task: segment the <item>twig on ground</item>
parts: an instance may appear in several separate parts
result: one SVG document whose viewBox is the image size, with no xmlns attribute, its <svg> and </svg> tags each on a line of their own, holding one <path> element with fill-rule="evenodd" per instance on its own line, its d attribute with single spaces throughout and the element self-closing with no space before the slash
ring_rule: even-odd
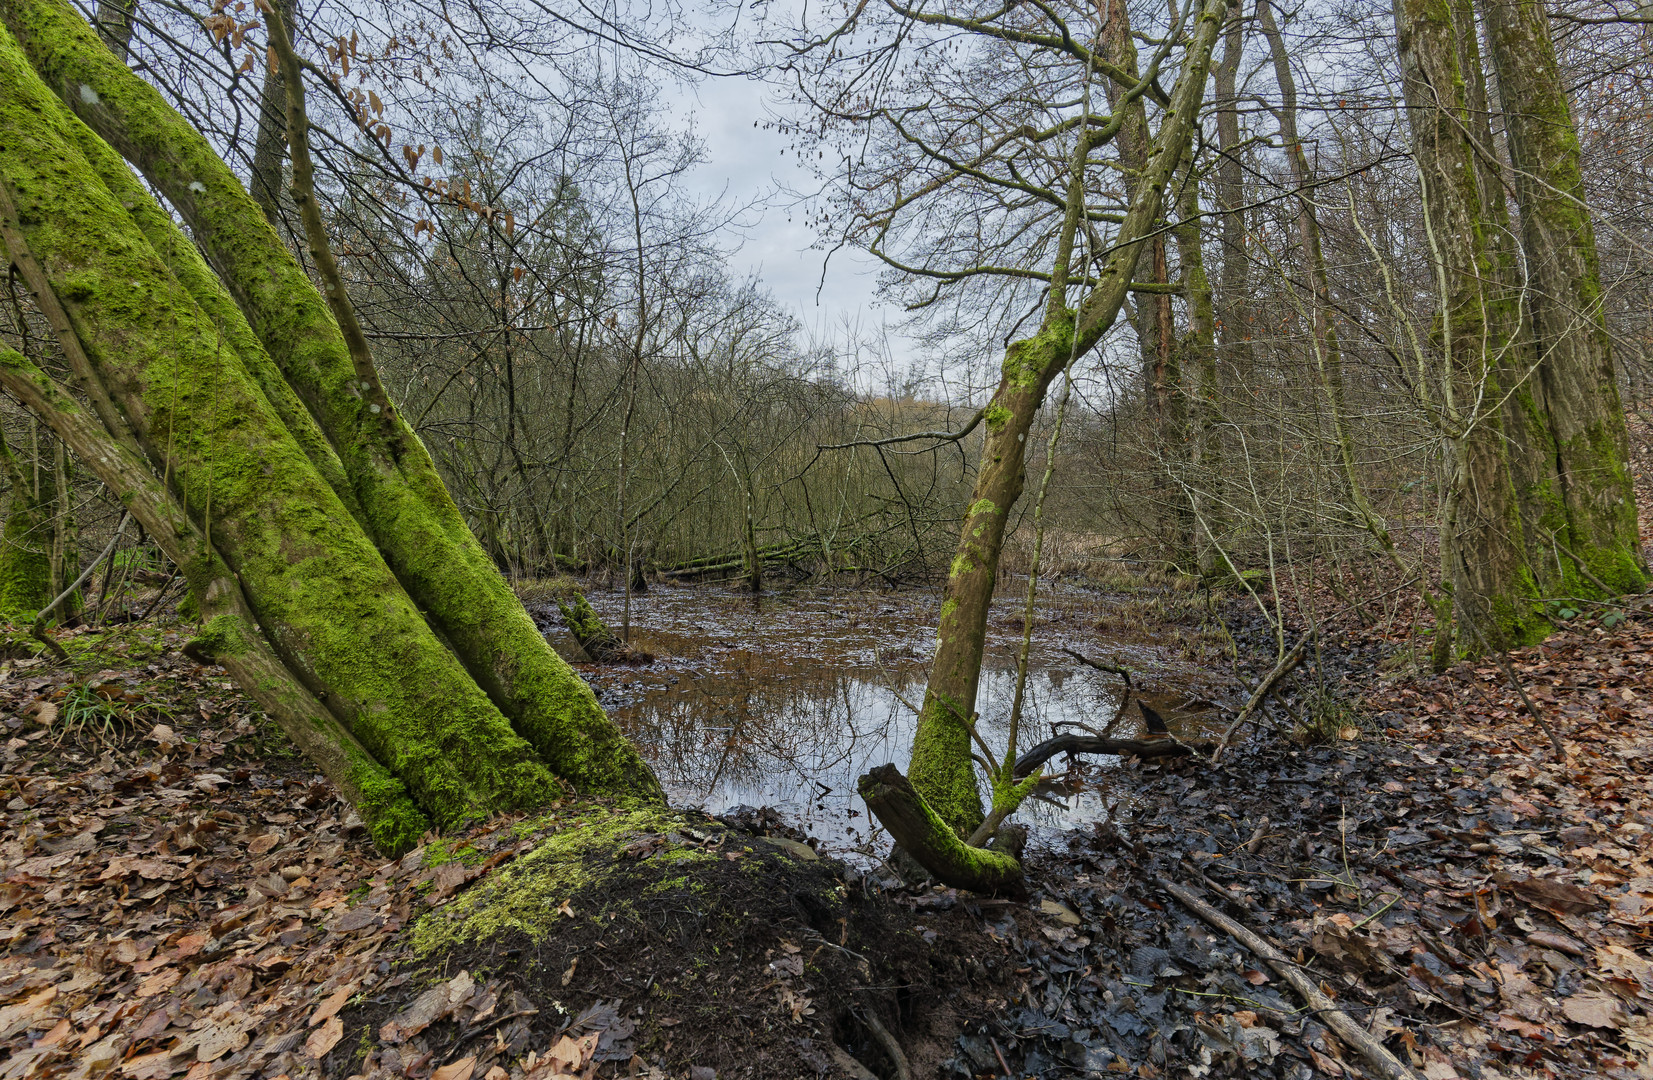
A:
<svg viewBox="0 0 1653 1080">
<path fill-rule="evenodd" d="M 1419 1080 L 1418 1074 L 1402 1062 L 1356 1021 L 1336 1007 L 1328 997 L 1280 950 L 1266 939 L 1202 901 L 1189 890 L 1162 876 L 1156 876 L 1157 883 L 1207 923 L 1228 934 L 1266 962 L 1294 988 L 1318 1017 L 1342 1039 L 1361 1053 L 1377 1074 L 1388 1080 Z"/>
<path fill-rule="evenodd" d="M 1212 755 L 1213 762 L 1220 760 L 1238 730 L 1260 706 L 1277 682 L 1301 662 L 1309 645 L 1316 637 L 1312 630 L 1302 636 L 1292 649 L 1258 685 L 1235 719 L 1225 731 Z"/>
<path fill-rule="evenodd" d="M 1557 734 L 1539 711 L 1519 680 L 1505 652 L 1493 653 L 1511 685 L 1520 697 L 1527 711 L 1548 739 L 1554 752 L 1558 763 L 1566 761 L 1566 753 L 1564 745 Z"/>
</svg>

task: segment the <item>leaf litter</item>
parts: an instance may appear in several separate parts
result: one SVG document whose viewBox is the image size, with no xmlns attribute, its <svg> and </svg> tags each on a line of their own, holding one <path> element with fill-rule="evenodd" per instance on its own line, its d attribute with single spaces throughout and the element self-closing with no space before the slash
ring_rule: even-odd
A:
<svg viewBox="0 0 1653 1080">
<path fill-rule="evenodd" d="M 1542 645 L 1511 654 L 1511 671 L 1568 749 L 1558 762 L 1500 665 L 1464 664 L 1439 676 L 1384 675 L 1407 644 L 1396 618 L 1325 634 L 1320 673 L 1362 699 L 1353 736 L 1314 746 L 1257 735 L 1217 767 L 1197 759 L 1074 770 L 1110 793 L 1107 817 L 1030 857 L 1031 901 L 1024 904 L 858 878 L 911 948 L 953 958 L 925 983 L 929 994 L 960 988 L 952 1015 L 926 1029 L 910 990 L 884 1019 L 904 1045 L 929 1047 L 915 1076 L 1364 1076 L 1368 1067 L 1257 958 L 1153 885 L 1155 874 L 1183 883 L 1291 955 L 1331 999 L 1424 1077 L 1653 1076 L 1653 624 L 1645 599 L 1611 616 L 1580 616 Z M 504 818 L 387 864 L 373 854 L 349 811 L 218 673 L 179 656 L 180 634 L 150 630 L 85 649 L 78 675 L 13 660 L 0 669 L 0 804 L 0 1080 L 27 1076 L 216 1077 L 320 1074 L 479 1080 L 601 1075 L 806 1075 L 741 1067 L 736 1053 L 704 1066 L 715 1045 L 772 1036 L 817 1075 L 847 1075 L 834 1047 L 884 1069 L 875 1040 L 781 941 L 725 973 L 753 980 L 723 1014 L 660 1007 L 621 982 L 631 968 L 596 949 L 557 958 L 537 984 L 495 960 L 424 978 L 408 963 L 398 931 L 535 843 Z M 1242 655 L 1273 653 L 1272 631 L 1231 614 Z M 1276 714 L 1301 715 L 1312 702 L 1301 684 L 1283 690 Z M 655 838 L 640 838 L 639 859 L 665 849 Z M 765 820 L 751 831 L 784 835 L 785 825 Z M 707 1014 L 746 1026 L 709 1030 Z M 89 719 L 87 691 L 107 707 Z"/>
</svg>

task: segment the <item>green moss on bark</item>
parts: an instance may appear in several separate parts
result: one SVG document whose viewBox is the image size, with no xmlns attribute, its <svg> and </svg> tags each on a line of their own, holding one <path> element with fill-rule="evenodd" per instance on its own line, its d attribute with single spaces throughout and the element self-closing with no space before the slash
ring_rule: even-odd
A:
<svg viewBox="0 0 1653 1080">
<path fill-rule="evenodd" d="M 967 838 L 984 819 L 978 780 L 970 754 L 971 738 L 957 705 L 932 694 L 927 695 L 920 723 L 915 733 L 908 773 L 911 782 L 929 808 L 961 838 Z"/>
<path fill-rule="evenodd" d="M 246 371 L 237 352 L 179 284 L 126 211 L 90 169 L 69 131 L 78 122 L 50 97 L 8 35 L 0 35 L 0 176 L 16 204 L 21 231 L 64 307 L 102 383 L 120 400 L 125 419 L 160 472 L 163 462 L 179 498 L 246 589 L 275 651 L 343 718 L 363 745 L 404 783 L 435 820 L 446 826 L 501 809 L 542 805 L 561 791 L 553 777 L 437 637 Z"/>
<path fill-rule="evenodd" d="M 17 620 L 29 619 L 51 600 L 51 555 L 49 541 L 49 516 L 40 512 L 26 493 L 14 489 L 0 542 L 0 616 Z"/>
<path fill-rule="evenodd" d="M 663 800 L 657 780 L 571 668 L 551 649 L 455 508 L 422 444 L 398 414 L 388 422 L 369 408 L 348 350 L 326 305 L 236 178 L 201 137 L 147 85 L 102 48 L 87 24 L 63 0 L 8 0 L 0 14 L 28 52 L 30 60 L 69 107 L 145 174 L 179 211 L 283 378 L 303 402 L 341 461 L 367 530 L 401 585 L 440 631 L 478 685 L 555 772 L 581 790 Z"/>
<path fill-rule="evenodd" d="M 692 866 L 722 861 L 722 853 L 690 844 L 681 830 L 692 825 L 685 814 L 654 808 L 620 809 L 598 806 L 570 821 L 567 813 L 518 825 L 519 832 L 530 833 L 551 824 L 559 830 L 539 842 L 531 852 L 502 867 L 447 906 L 420 919 L 411 932 L 414 947 L 421 956 L 455 946 L 519 934 L 534 942 L 545 938 L 567 919 L 590 919 L 597 913 L 585 908 L 588 898 L 602 895 L 604 881 L 628 868 L 625 847 L 639 840 L 661 838 L 666 850 L 651 854 L 650 858 L 670 858 L 692 875 Z"/>
</svg>

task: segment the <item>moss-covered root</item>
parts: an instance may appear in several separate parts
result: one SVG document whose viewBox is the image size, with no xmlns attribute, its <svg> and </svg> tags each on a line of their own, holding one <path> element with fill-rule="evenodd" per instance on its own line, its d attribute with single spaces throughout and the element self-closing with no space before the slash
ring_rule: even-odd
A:
<svg viewBox="0 0 1653 1080">
<path fill-rule="evenodd" d="M 238 583 L 134 449 L 113 437 L 61 387 L 17 352 L 0 348 L 0 385 L 36 414 L 46 419 L 60 439 L 114 492 L 171 560 L 183 569 L 191 590 L 211 619 L 197 648 L 222 665 L 359 812 L 376 846 L 387 855 L 397 855 L 414 845 L 430 823 L 414 804 L 403 785 L 386 771 L 279 659 L 254 626 Z"/>
<path fill-rule="evenodd" d="M 51 552 L 50 535 L 52 498 L 37 495 L 29 473 L 0 439 L 0 473 L 10 485 L 4 528 L 0 533 L 0 617 L 25 620 L 51 601 Z M 45 476 L 49 484 L 51 475 L 48 469 Z"/>
<path fill-rule="evenodd" d="M 93 172 L 70 133 L 79 123 L 38 79 L 9 35 L 0 32 L 0 186 L 7 194 L 7 246 L 29 266 L 24 276 L 37 296 L 63 308 L 59 339 L 84 353 L 92 381 L 120 404 L 115 422 L 127 427 L 154 471 L 169 475 L 179 500 L 196 516 L 210 516 L 212 546 L 245 589 L 250 610 L 285 664 L 318 691 L 374 757 L 405 783 L 419 805 L 442 827 L 502 809 L 543 805 L 561 794 L 554 776 L 442 642 L 275 411 L 230 344 L 168 269 L 125 209 Z"/>
<path fill-rule="evenodd" d="M 367 530 L 405 591 L 436 624 L 477 683 L 557 774 L 582 791 L 663 800 L 657 780 L 575 672 L 551 649 L 454 506 L 426 450 L 395 409 L 370 397 L 328 308 L 238 180 L 208 143 L 148 85 L 102 48 L 90 26 L 64 0 L 0 0 L 0 15 L 44 80 L 82 120 L 142 171 L 182 216 L 283 376 L 311 412 L 340 459 L 359 502 Z"/>
<path fill-rule="evenodd" d="M 968 846 L 930 807 L 892 763 L 875 768 L 860 778 L 857 789 L 869 808 L 899 846 L 944 884 L 981 893 L 1022 892 L 1023 871 L 1020 863 L 1005 853 Z"/>
<path fill-rule="evenodd" d="M 645 837 L 677 838 L 655 858 L 671 860 L 674 876 L 691 875 L 695 867 L 724 862 L 724 852 L 684 841 L 682 832 L 694 824 L 681 812 L 652 807 L 621 809 L 595 802 L 571 815 L 566 808 L 557 815 L 558 830 L 542 840 L 528 853 L 497 870 L 449 904 L 420 919 L 413 929 L 413 944 L 420 955 L 466 943 L 475 943 L 519 936 L 536 943 L 555 931 L 569 915 L 569 900 L 579 908 L 603 895 L 614 878 L 634 873 L 638 864 L 624 853 L 627 846 Z M 529 821 L 518 827 L 524 830 L 536 829 L 537 823 Z M 576 910 L 576 917 L 592 917 L 590 910 Z"/>
</svg>

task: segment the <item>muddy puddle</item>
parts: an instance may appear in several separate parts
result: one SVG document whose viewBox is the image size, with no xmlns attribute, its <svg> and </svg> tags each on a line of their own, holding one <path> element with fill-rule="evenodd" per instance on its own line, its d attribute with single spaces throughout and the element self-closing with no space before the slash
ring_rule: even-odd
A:
<svg viewBox="0 0 1653 1080">
<path fill-rule="evenodd" d="M 892 761 L 905 770 L 916 717 L 905 702 L 921 703 L 940 599 L 938 589 L 883 593 L 801 588 L 754 597 L 731 589 L 661 586 L 631 600 L 631 641 L 654 658 L 644 665 L 579 665 L 605 706 L 649 757 L 674 803 L 719 813 L 740 805 L 772 806 L 835 854 L 880 856 L 884 846 L 855 791 L 856 778 L 873 766 Z M 1062 652 L 1062 647 L 1132 669 L 1140 698 L 1161 711 L 1179 736 L 1206 737 L 1213 714 L 1199 703 L 1201 680 L 1159 644 L 1134 637 L 1093 591 L 1058 587 L 1043 596 L 1033 638 L 1023 718 L 1023 748 L 1050 735 L 1065 720 L 1101 728 L 1117 713 L 1124 684 L 1117 677 L 1087 668 Z M 1000 601 L 989 619 L 988 658 L 978 698 L 982 732 L 991 744 L 1002 748 L 1012 706 L 1022 620 L 1020 601 Z M 1036 841 L 1107 815 L 1112 758 L 1093 758 L 1020 812 Z M 622 595 L 592 592 L 588 599 L 617 632 L 622 624 Z M 1119 737 L 1139 734 L 1142 722 L 1133 704 L 1113 730 Z"/>
</svg>

